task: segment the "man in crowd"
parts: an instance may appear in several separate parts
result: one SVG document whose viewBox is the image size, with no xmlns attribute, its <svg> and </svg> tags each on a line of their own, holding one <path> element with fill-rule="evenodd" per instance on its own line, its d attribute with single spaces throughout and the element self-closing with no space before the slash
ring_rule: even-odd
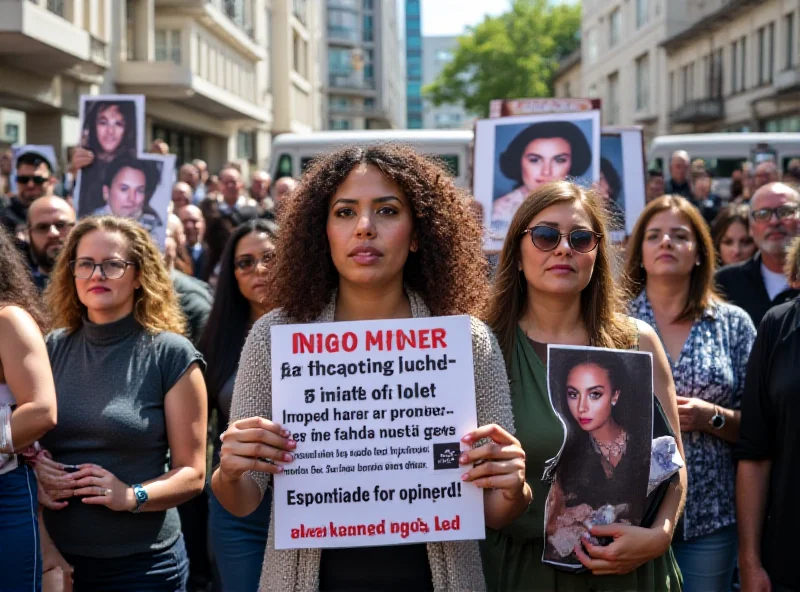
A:
<svg viewBox="0 0 800 592">
<path fill-rule="evenodd" d="M 207 259 L 207 248 L 203 241 L 205 230 L 205 221 L 201 210 L 192 203 L 176 210 L 176 214 L 182 222 L 186 239 L 186 247 L 192 259 L 194 273 L 194 277 L 200 278 L 204 270 Z"/>
<path fill-rule="evenodd" d="M 27 221 L 29 237 L 28 254 L 34 281 L 40 291 L 44 290 L 58 255 L 61 251 L 71 230 L 75 226 L 76 218 L 73 208 L 62 198 L 55 196 L 47 196 L 37 199 L 32 203 L 27 212 Z"/>
<path fill-rule="evenodd" d="M 190 193 L 191 203 L 197 204 L 205 198 L 205 187 L 201 180 L 200 170 L 193 164 L 186 163 L 180 167 L 178 177 L 180 182 L 186 183 L 190 188 Z"/>
<path fill-rule="evenodd" d="M 783 182 L 792 186 L 797 190 L 800 190 L 800 159 L 795 158 L 790 161 L 783 176 Z"/>
<path fill-rule="evenodd" d="M 720 196 L 712 193 L 712 177 L 705 170 L 697 174 L 694 184 L 695 205 L 700 211 L 707 223 L 711 223 L 719 212 L 722 207 L 722 200 Z"/>
<path fill-rule="evenodd" d="M 292 177 L 281 177 L 276 181 L 274 189 L 274 199 L 276 206 L 281 203 L 282 200 L 298 186 L 298 181 Z"/>
<path fill-rule="evenodd" d="M 192 203 L 192 198 L 193 194 L 192 187 L 187 183 L 183 181 L 179 181 L 173 186 L 172 195 L 172 201 L 174 210 L 176 210 Z"/>
<path fill-rule="evenodd" d="M 11 233 L 15 235 L 24 230 L 27 224 L 27 211 L 33 201 L 41 197 L 52 196 L 54 187 L 53 170 L 51 163 L 39 153 L 29 152 L 18 156 L 16 165 L 17 195 L 12 197 L 4 206 L 0 215 L 0 221 Z"/>
<path fill-rule="evenodd" d="M 646 201 L 647 203 L 665 194 L 665 183 L 662 171 L 658 169 L 652 169 L 648 171 L 648 178 L 646 190 Z"/>
<path fill-rule="evenodd" d="M 238 210 L 244 207 L 256 207 L 257 203 L 253 200 L 241 194 L 243 186 L 240 171 L 233 167 L 226 167 L 221 171 L 219 176 L 221 188 L 222 201 L 220 203 L 220 212 L 225 213 Z"/>
<path fill-rule="evenodd" d="M 775 162 L 771 160 L 769 160 L 759 164 L 755 169 L 754 182 L 754 191 L 769 183 L 777 182 L 779 178 L 777 166 Z"/>
<path fill-rule="evenodd" d="M 800 231 L 800 196 L 797 191 L 782 183 L 770 183 L 757 190 L 750 201 L 751 209 L 750 232 L 759 251 L 753 258 L 745 262 L 726 266 L 717 272 L 716 281 L 729 302 L 742 308 L 749 313 L 756 327 L 769 308 L 797 297 L 800 291 L 790 287 L 784 273 L 787 249 L 791 241 Z"/>
<path fill-rule="evenodd" d="M 252 173 L 251 177 L 250 196 L 260 206 L 265 210 L 269 210 L 273 209 L 272 201 L 269 197 L 269 192 L 271 184 L 271 178 L 269 174 L 261 169 Z"/>
<path fill-rule="evenodd" d="M 671 157 L 670 164 L 670 179 L 665 185 L 665 194 L 676 195 L 680 195 L 694 202 L 694 198 L 688 175 L 690 162 L 689 156 L 686 151 L 680 150 L 674 152 Z"/>
<path fill-rule="evenodd" d="M 199 173 L 200 177 L 200 184 L 205 185 L 207 184 L 209 176 L 208 165 L 204 160 L 200 159 L 196 159 L 191 162 L 197 169 Z"/>
</svg>

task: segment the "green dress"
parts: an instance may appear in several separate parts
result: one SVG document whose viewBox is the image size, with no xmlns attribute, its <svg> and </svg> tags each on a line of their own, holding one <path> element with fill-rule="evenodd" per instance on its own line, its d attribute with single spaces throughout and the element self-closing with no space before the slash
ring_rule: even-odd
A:
<svg viewBox="0 0 800 592">
<path fill-rule="evenodd" d="M 544 507 L 550 486 L 541 481 L 546 461 L 558 455 L 563 438 L 563 428 L 549 402 L 546 367 L 521 329 L 517 327 L 517 338 L 510 371 L 512 403 L 517 435 L 526 454 L 526 478 L 533 491 L 534 498 L 526 513 L 513 523 L 499 531 L 487 530 L 487 537 L 481 546 L 484 571 L 488 590 L 502 592 L 542 591 L 550 592 L 651 591 L 656 592 L 681 590 L 681 576 L 671 550 L 628 574 L 609 576 L 594 576 L 589 572 L 576 574 L 558 570 L 542 562 L 544 539 Z"/>
</svg>

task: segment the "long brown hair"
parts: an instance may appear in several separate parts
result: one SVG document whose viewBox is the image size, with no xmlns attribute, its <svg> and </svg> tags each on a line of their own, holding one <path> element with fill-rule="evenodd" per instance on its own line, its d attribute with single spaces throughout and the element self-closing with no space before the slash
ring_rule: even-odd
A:
<svg viewBox="0 0 800 592">
<path fill-rule="evenodd" d="M 25 262 L 21 253 L 15 244 L 11 235 L 6 229 L 0 226 L 0 310 L 6 306 L 16 306 L 28 312 L 37 324 L 42 333 L 46 333 L 48 326 L 46 315 L 42 308 L 42 303 L 31 278 L 29 269 Z"/>
<path fill-rule="evenodd" d="M 749 206 L 742 204 L 731 204 L 722 209 L 714 219 L 711 225 L 711 232 L 712 240 L 718 264 L 722 264 L 721 255 L 721 243 L 728 229 L 735 223 L 739 223 L 745 226 L 745 230 L 749 232 L 749 218 L 750 210 Z"/>
<path fill-rule="evenodd" d="M 70 332 L 78 331 L 88 310 L 79 300 L 70 262 L 75 259 L 79 243 L 84 236 L 95 230 L 120 233 L 128 242 L 128 260 L 135 263 L 141 285 L 135 292 L 134 317 L 139 324 L 151 333 L 157 333 L 165 331 L 184 334 L 186 323 L 168 273 L 162 261 L 161 254 L 145 229 L 133 220 L 111 216 L 92 217 L 82 219 L 70 233 L 52 274 L 52 280 L 45 293 L 46 302 L 53 316 L 53 327 L 65 328 Z"/>
<path fill-rule="evenodd" d="M 581 315 L 589 337 L 589 345 L 598 347 L 629 348 L 634 344 L 634 329 L 624 316 L 619 314 L 622 310 L 622 300 L 615 286 L 612 269 L 612 255 L 607 234 L 607 214 L 593 194 L 570 182 L 560 181 L 543 185 L 532 192 L 520 206 L 510 224 L 499 260 L 493 293 L 487 316 L 487 320 L 498 339 L 506 360 L 509 366 L 515 341 L 517 324 L 526 310 L 528 287 L 523 273 L 520 269 L 522 233 L 539 213 L 554 205 L 577 202 L 583 206 L 595 232 L 602 234 L 597 250 L 597 257 L 590 282 L 581 294 Z"/>
<path fill-rule="evenodd" d="M 686 305 L 674 321 L 696 320 L 712 302 L 721 300 L 716 291 L 714 280 L 714 274 L 716 267 L 716 255 L 713 242 L 705 220 L 696 207 L 683 197 L 675 195 L 665 195 L 652 201 L 647 205 L 637 221 L 628 243 L 625 280 L 625 290 L 629 299 L 635 299 L 646 286 L 646 272 L 643 266 L 642 253 L 645 231 L 650 220 L 656 215 L 665 211 L 676 210 L 687 219 L 697 239 L 699 265 L 694 265 L 691 272 L 689 294 Z"/>
</svg>

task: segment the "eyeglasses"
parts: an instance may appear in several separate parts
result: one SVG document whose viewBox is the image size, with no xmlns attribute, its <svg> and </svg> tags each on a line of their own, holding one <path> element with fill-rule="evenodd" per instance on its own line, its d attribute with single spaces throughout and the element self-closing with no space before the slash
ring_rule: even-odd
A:
<svg viewBox="0 0 800 592">
<path fill-rule="evenodd" d="M 59 221 L 52 223 L 40 223 L 30 227 L 30 232 L 37 234 L 44 234 L 49 233 L 52 228 L 55 228 L 58 233 L 61 234 L 66 230 L 71 230 L 75 226 L 75 222 L 63 221 Z"/>
<path fill-rule="evenodd" d="M 255 270 L 255 269 L 259 263 L 266 267 L 274 256 L 274 251 L 267 251 L 262 254 L 261 257 L 257 258 L 251 255 L 246 255 L 239 258 L 234 261 L 234 265 L 236 269 L 243 273 L 250 273 Z"/>
<path fill-rule="evenodd" d="M 42 185 L 48 181 L 48 178 L 46 177 L 35 175 L 19 175 L 16 177 L 18 184 L 26 185 L 32 181 L 35 185 Z"/>
<path fill-rule="evenodd" d="M 95 263 L 92 259 L 86 258 L 80 258 L 70 262 L 74 277 L 78 279 L 89 279 L 93 276 L 96 269 L 99 268 L 103 279 L 117 279 L 122 278 L 129 266 L 136 266 L 136 263 L 118 259 L 111 259 L 105 260 L 99 263 Z"/>
<path fill-rule="evenodd" d="M 586 229 L 575 229 L 567 233 L 561 233 L 555 228 L 548 226 L 536 226 L 531 228 L 526 229 L 522 234 L 530 234 L 533 245 L 540 250 L 545 251 L 551 251 L 556 249 L 562 237 L 567 236 L 570 247 L 575 251 L 582 253 L 588 253 L 596 248 L 602 235 Z"/>
<path fill-rule="evenodd" d="M 793 205 L 784 205 L 777 208 L 762 208 L 754 211 L 750 214 L 754 220 L 760 222 L 769 222 L 774 214 L 778 220 L 784 220 L 793 218 L 797 216 L 800 209 L 800 207 Z"/>
</svg>

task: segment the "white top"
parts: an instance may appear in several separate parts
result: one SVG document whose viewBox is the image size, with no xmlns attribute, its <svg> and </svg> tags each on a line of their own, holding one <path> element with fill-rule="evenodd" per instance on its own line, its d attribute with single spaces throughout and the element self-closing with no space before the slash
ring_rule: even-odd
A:
<svg viewBox="0 0 800 592">
<path fill-rule="evenodd" d="M 790 287 L 787 279 L 784 274 L 771 271 L 762 263 L 761 266 L 761 273 L 767 293 L 768 293 L 770 300 L 774 300 L 777 295 Z"/>
</svg>

